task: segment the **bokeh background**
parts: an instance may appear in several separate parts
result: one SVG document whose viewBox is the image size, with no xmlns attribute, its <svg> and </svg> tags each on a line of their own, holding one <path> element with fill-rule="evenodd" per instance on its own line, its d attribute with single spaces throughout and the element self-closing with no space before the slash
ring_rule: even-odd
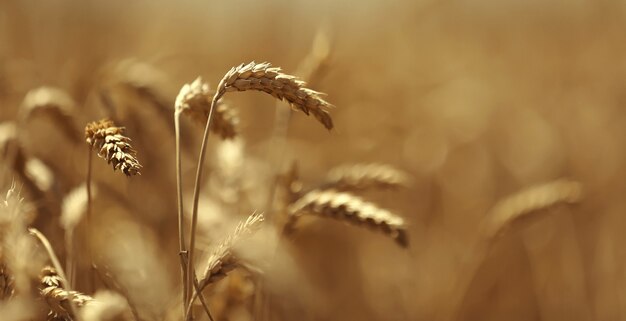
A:
<svg viewBox="0 0 626 321">
<path fill-rule="evenodd" d="M 145 320 L 176 320 L 170 311 L 179 293 L 176 217 L 176 193 L 172 120 L 153 107 L 154 103 L 123 85 L 133 81 L 151 88 L 173 114 L 173 102 L 181 86 L 200 75 L 214 86 L 231 67 L 249 61 L 267 61 L 293 74 L 321 30 L 329 37 L 330 59 L 323 79 L 316 86 L 336 107 L 331 112 L 336 128 L 329 132 L 301 113 L 293 114 L 284 158 L 297 161 L 304 185 L 315 186 L 331 167 L 345 163 L 378 162 L 391 164 L 410 173 L 414 184 L 408 189 L 367 193 L 367 198 L 405 217 L 410 227 L 410 247 L 403 250 L 382 235 L 329 220 L 318 220 L 308 225 L 280 250 L 278 261 L 266 272 L 273 295 L 271 320 L 621 320 L 626 318 L 626 205 L 623 194 L 626 190 L 626 3 L 619 1 L 445 1 L 63 1 L 0 1 L 0 120 L 15 121 L 28 91 L 41 86 L 59 87 L 72 97 L 77 127 L 108 115 L 127 127 L 144 166 L 143 175 L 127 179 L 96 158 L 94 180 L 102 187 L 93 207 L 99 231 L 78 237 L 98 240 L 98 260 L 106 262 L 134 299 Z M 227 233 L 236 221 L 262 205 L 273 182 L 270 156 L 274 108 L 285 108 L 263 93 L 241 93 L 228 97 L 241 113 L 241 141 L 225 143 L 214 137 L 210 139 L 209 174 L 201 203 L 202 244 L 207 246 Z M 576 180 L 583 185 L 586 194 L 580 205 L 557 208 L 502 237 L 482 256 L 476 248 L 480 238 L 479 225 L 497 201 L 526 187 L 564 177 Z M 72 142 L 44 117 L 18 124 L 19 139 L 28 153 L 54 170 L 55 184 L 46 197 L 52 204 L 85 180 L 87 149 L 81 142 Z M 185 189 L 190 193 L 202 129 L 185 119 L 184 128 Z M 250 279 L 242 272 L 223 287 L 211 290 L 215 307 L 231 291 L 251 301 Z M 55 211 L 35 220 L 63 256 L 63 233 Z M 251 320 L 255 317 L 249 303 L 222 315 L 223 320 Z M 225 192 L 228 184 L 238 185 L 235 194 Z M 7 174 L 0 183 L 8 187 L 12 176 Z"/>
</svg>

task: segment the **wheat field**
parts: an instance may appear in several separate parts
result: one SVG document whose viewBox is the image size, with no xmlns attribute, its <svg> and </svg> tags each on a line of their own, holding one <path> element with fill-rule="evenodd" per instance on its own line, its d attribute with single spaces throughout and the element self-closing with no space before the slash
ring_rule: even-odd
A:
<svg viewBox="0 0 626 321">
<path fill-rule="evenodd" d="M 360 1 L 190 1 L 0 0 L 0 321 L 117 321 L 424 320 L 449 321 L 494 320 L 626 320 L 626 199 L 626 14 L 625 1 L 366 0 Z"/>
</svg>

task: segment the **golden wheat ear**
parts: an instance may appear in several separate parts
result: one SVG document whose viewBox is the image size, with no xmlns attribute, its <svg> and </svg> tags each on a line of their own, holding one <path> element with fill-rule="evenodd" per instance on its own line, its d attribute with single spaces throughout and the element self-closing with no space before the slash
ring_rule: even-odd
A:
<svg viewBox="0 0 626 321">
<path fill-rule="evenodd" d="M 364 226 L 368 228 L 382 232 L 395 240 L 397 244 L 404 248 L 408 247 L 408 237 L 406 229 L 406 225 L 403 218 L 387 210 L 381 208 L 373 203 L 367 202 L 360 198 L 349 193 L 336 191 L 337 190 L 314 190 L 309 192 L 303 196 L 294 203 L 290 205 L 288 210 L 290 219 L 286 227 L 286 231 L 293 230 L 298 218 L 303 215 L 310 214 L 344 221 L 357 226 Z"/>
<path fill-rule="evenodd" d="M 323 99 L 322 94 L 306 87 L 306 83 L 294 76 L 283 73 L 280 68 L 273 67 L 268 63 L 261 63 L 252 62 L 232 68 L 219 83 L 213 101 L 218 101 L 226 92 L 255 90 L 267 93 L 280 100 L 287 101 L 291 106 L 300 110 L 308 115 L 311 114 L 329 130 L 333 128 L 333 122 L 327 110 L 333 106 Z"/>
<path fill-rule="evenodd" d="M 93 301 L 92 297 L 76 291 L 70 291 L 65 289 L 64 281 L 59 275 L 55 269 L 49 266 L 45 266 L 42 270 L 40 277 L 40 293 L 42 297 L 46 302 L 50 308 L 49 317 L 55 318 L 70 319 L 74 318 L 70 304 L 73 304 L 77 307 L 82 307 Z"/>
<path fill-rule="evenodd" d="M 493 207 L 488 216 L 484 228 L 485 238 L 496 238 L 502 235 L 514 225 L 514 223 L 523 219 L 540 214 L 560 205 L 569 204 L 575 204 L 581 201 L 583 194 L 583 189 L 581 183 L 568 179 L 561 179 L 551 182 L 533 186 L 507 197 L 499 202 Z"/>
<path fill-rule="evenodd" d="M 181 112 L 192 119 L 197 123 L 203 125 L 208 121 L 209 112 L 212 98 L 215 92 L 210 90 L 210 85 L 198 76 L 192 83 L 183 85 L 176 99 L 175 105 L 177 112 Z M 212 132 L 218 134 L 224 139 L 230 139 L 236 137 L 238 133 L 239 119 L 237 110 L 224 101 L 219 101 L 215 107 L 210 128 Z"/>
<path fill-rule="evenodd" d="M 369 163 L 367 164 L 351 164 L 339 166 L 332 169 L 328 172 L 324 186 L 340 190 L 346 190 L 385 189 L 391 188 L 406 187 L 410 185 L 410 177 L 407 173 L 388 164 Z"/>
<path fill-rule="evenodd" d="M 117 127 L 110 119 L 104 119 L 99 121 L 89 123 L 85 128 L 85 135 L 86 143 L 93 149 L 98 152 L 98 156 L 104 159 L 110 164 L 112 164 L 114 170 L 121 170 L 126 176 L 131 176 L 140 174 L 141 166 L 136 157 L 136 152 L 130 144 L 130 138 L 124 136 L 124 127 Z"/>
<path fill-rule="evenodd" d="M 225 277 L 227 273 L 240 265 L 239 259 L 235 255 L 233 251 L 237 243 L 252 235 L 259 230 L 264 220 L 263 214 L 259 213 L 252 213 L 246 220 L 239 223 L 232 234 L 228 235 L 217 247 L 210 256 L 205 270 L 202 279 L 199 283 L 204 286 L 215 282 Z"/>
</svg>

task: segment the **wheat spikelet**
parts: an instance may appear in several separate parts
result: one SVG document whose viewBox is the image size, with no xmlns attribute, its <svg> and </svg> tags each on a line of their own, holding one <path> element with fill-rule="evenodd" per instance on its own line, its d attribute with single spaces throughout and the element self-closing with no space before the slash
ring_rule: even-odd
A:
<svg viewBox="0 0 626 321">
<path fill-rule="evenodd" d="M 176 110 L 185 114 L 198 123 L 203 125 L 207 123 L 210 108 L 211 98 L 214 94 L 210 89 L 208 83 L 204 82 L 202 78 L 198 77 L 190 84 L 185 84 L 181 89 L 175 103 Z M 219 135 L 224 139 L 234 138 L 238 132 L 239 118 L 236 109 L 231 107 L 229 104 L 219 101 L 215 107 L 210 129 L 213 132 Z"/>
<path fill-rule="evenodd" d="M 259 63 L 252 62 L 232 68 L 219 83 L 213 101 L 219 100 L 226 92 L 254 90 L 265 92 L 280 100 L 285 100 L 293 106 L 308 115 L 311 114 L 329 130 L 333 128 L 332 120 L 327 110 L 332 106 L 321 97 L 322 94 L 305 87 L 306 83 L 298 79 L 294 76 L 282 73 L 280 68 L 273 67 L 268 63 Z"/>
<path fill-rule="evenodd" d="M 360 190 L 374 188 L 388 188 L 405 187 L 409 185 L 410 178 L 408 174 L 390 165 L 373 163 L 367 164 L 354 164 L 339 166 L 329 171 L 326 180 L 325 186 L 340 190 Z"/>
<path fill-rule="evenodd" d="M 252 213 L 245 221 L 241 221 L 237 226 L 234 232 L 226 237 L 213 252 L 209 258 L 207 266 L 203 274 L 202 280 L 199 283 L 201 288 L 202 288 L 221 279 L 227 275 L 227 273 L 235 268 L 239 265 L 239 261 L 233 252 L 234 247 L 238 242 L 254 233 L 260 228 L 261 224 L 264 220 L 263 214 L 257 213 Z"/>
<path fill-rule="evenodd" d="M 87 144 L 91 146 L 94 150 L 98 151 L 98 156 L 106 160 L 110 164 L 112 164 L 114 170 L 120 169 L 125 175 L 130 176 L 140 174 L 141 166 L 136 158 L 136 152 L 130 144 L 130 139 L 124 135 L 124 127 L 116 127 L 112 120 L 104 119 L 99 121 L 87 124 L 85 131 L 85 137 Z"/>
<path fill-rule="evenodd" d="M 556 206 L 564 204 L 574 204 L 579 202 L 582 197 L 582 185 L 578 182 L 566 179 L 560 179 L 555 181 L 531 187 L 514 194 L 497 203 L 490 212 L 486 228 L 487 238 L 498 237 L 516 221 L 529 216 L 529 215 L 548 210 Z"/>
<path fill-rule="evenodd" d="M 299 217 L 306 213 L 343 220 L 352 224 L 359 225 L 363 225 L 371 229 L 380 231 L 388 235 L 396 241 L 401 247 L 408 247 L 408 242 L 405 223 L 401 217 L 349 193 L 341 192 L 332 190 L 314 190 L 309 192 L 288 207 L 290 219 L 286 227 L 286 231 L 291 230 Z"/>
<path fill-rule="evenodd" d="M 55 269 L 49 266 L 45 266 L 42 270 L 40 277 L 40 293 L 50 308 L 49 316 L 56 318 L 61 318 L 69 320 L 73 319 L 70 304 L 73 304 L 78 307 L 82 307 L 94 300 L 89 296 L 76 291 L 71 291 L 65 290 L 64 282 Z"/>
<path fill-rule="evenodd" d="M 37 115 L 46 115 L 55 122 L 68 138 L 75 142 L 79 142 L 79 130 L 74 121 L 72 114 L 75 103 L 71 97 L 65 92 L 57 88 L 43 86 L 32 90 L 27 93 L 22 103 L 20 112 L 22 119 L 27 120 Z"/>
</svg>

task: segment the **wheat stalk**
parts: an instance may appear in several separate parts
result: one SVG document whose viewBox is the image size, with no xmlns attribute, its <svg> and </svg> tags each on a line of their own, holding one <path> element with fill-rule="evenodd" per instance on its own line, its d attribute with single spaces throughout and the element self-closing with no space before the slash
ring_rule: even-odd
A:
<svg viewBox="0 0 626 321">
<path fill-rule="evenodd" d="M 77 316 L 73 314 L 71 306 L 82 307 L 93 301 L 93 298 L 80 292 L 67 290 L 66 291 L 64 281 L 59 275 L 55 269 L 49 266 L 45 266 L 42 270 L 40 277 L 40 284 L 41 286 L 40 293 L 50 308 L 49 316 L 56 318 L 71 319 Z"/>
<path fill-rule="evenodd" d="M 257 90 L 268 93 L 280 100 L 284 100 L 307 114 L 311 113 L 329 130 L 333 127 L 332 120 L 326 109 L 331 108 L 330 104 L 321 98 L 319 93 L 305 87 L 305 83 L 293 76 L 282 73 L 279 68 L 272 68 L 268 62 L 259 64 L 252 62 L 231 69 L 220 82 L 212 99 L 197 166 L 193 197 L 192 217 L 190 229 L 189 258 L 187 266 L 187 279 L 186 286 L 189 292 L 192 283 L 193 273 L 196 229 L 197 225 L 197 215 L 200 187 L 211 121 L 217 102 L 226 92 L 235 91 Z"/>
<path fill-rule="evenodd" d="M 176 99 L 175 105 L 176 109 L 188 116 L 196 122 L 203 125 L 208 121 L 208 117 L 210 106 L 210 100 L 214 93 L 210 89 L 209 84 L 200 77 L 198 77 L 192 83 L 183 85 Z M 238 133 L 239 118 L 236 109 L 231 107 L 229 104 L 219 101 L 215 108 L 213 119 L 211 125 L 211 131 L 224 139 L 230 139 L 236 137 Z"/>
<path fill-rule="evenodd" d="M 290 219 L 286 226 L 287 231 L 291 230 L 299 217 L 305 214 L 310 214 L 342 220 L 355 225 L 363 225 L 371 229 L 380 231 L 394 239 L 396 243 L 403 247 L 408 247 L 408 241 L 405 222 L 403 218 L 349 193 L 332 190 L 314 190 L 309 192 L 288 207 Z"/>
<path fill-rule="evenodd" d="M 410 178 L 408 174 L 388 164 L 371 163 L 367 164 L 352 164 L 335 167 L 328 172 L 324 186 L 340 190 L 361 190 L 374 188 L 378 188 L 382 189 L 389 188 L 405 187 L 409 185 Z"/>
<path fill-rule="evenodd" d="M 501 235 L 517 221 L 537 213 L 542 212 L 562 204 L 574 204 L 579 202 L 582 198 L 582 185 L 578 182 L 567 179 L 560 179 L 551 182 L 530 187 L 512 195 L 507 197 L 496 204 L 490 212 L 484 227 L 487 238 L 493 238 Z"/>
<path fill-rule="evenodd" d="M 66 269 L 68 273 L 68 281 L 70 286 L 74 286 L 75 274 L 75 267 L 76 263 L 74 259 L 74 244 L 73 240 L 75 228 L 81 220 L 84 215 L 87 211 L 87 206 L 89 201 L 86 184 L 82 184 L 71 191 L 64 197 L 61 208 L 61 215 L 60 219 L 61 225 L 65 231 L 66 263 Z M 96 192 L 95 188 L 92 192 Z"/>
<path fill-rule="evenodd" d="M 125 175 L 130 176 L 140 174 L 141 166 L 136 158 L 136 152 L 130 144 L 130 138 L 124 136 L 125 127 L 116 127 L 112 120 L 104 119 L 99 121 L 89 123 L 85 128 L 85 138 L 88 145 L 98 152 L 98 156 L 106 160 L 108 164 L 112 164 L 114 170 L 120 169 Z"/>
</svg>

